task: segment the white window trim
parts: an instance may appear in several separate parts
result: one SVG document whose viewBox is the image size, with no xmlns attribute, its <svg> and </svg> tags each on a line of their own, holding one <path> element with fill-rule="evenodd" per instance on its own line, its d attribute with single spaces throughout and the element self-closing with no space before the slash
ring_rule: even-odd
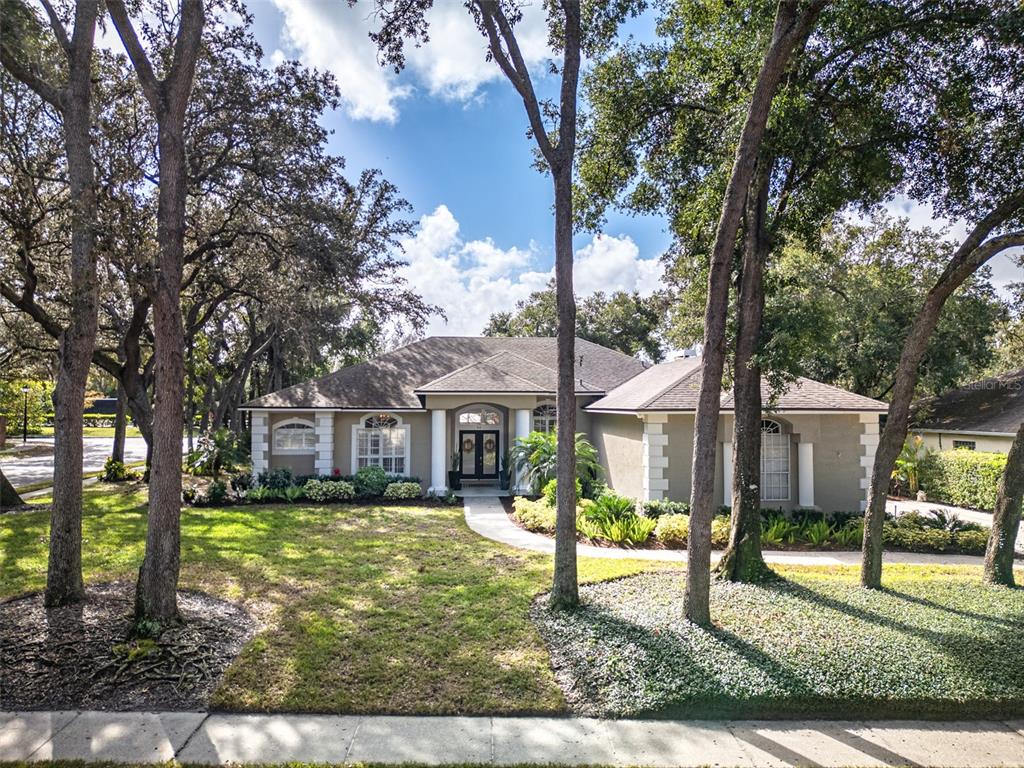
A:
<svg viewBox="0 0 1024 768">
<path fill-rule="evenodd" d="M 316 428 L 313 420 L 301 418 L 292 418 L 277 423 L 272 426 L 271 433 L 270 448 L 273 455 L 316 455 Z M 276 434 L 278 429 L 285 426 L 295 424 L 299 424 L 312 430 L 314 437 L 314 445 L 309 448 L 280 448 L 276 446 Z"/>
<path fill-rule="evenodd" d="M 372 411 L 361 415 L 351 429 L 351 452 L 350 473 L 354 475 L 358 470 L 358 434 L 361 429 L 366 429 L 363 425 L 366 419 L 370 417 L 384 414 L 394 417 L 398 423 L 396 428 L 401 428 L 405 431 L 404 446 L 404 473 L 389 473 L 397 476 L 406 477 L 411 476 L 411 425 L 405 423 L 401 415 L 391 411 Z"/>
<path fill-rule="evenodd" d="M 760 494 L 761 501 L 774 502 L 788 502 L 792 500 L 792 451 L 789 443 L 790 435 L 786 432 L 784 423 L 776 419 L 763 418 L 761 422 L 770 422 L 778 425 L 779 429 L 778 435 L 785 438 L 786 456 L 787 467 L 785 472 L 786 478 L 786 494 L 785 498 L 772 498 L 770 499 L 765 497 L 766 484 L 764 480 L 764 435 L 763 430 L 761 437 L 762 441 L 761 450 L 761 468 L 759 481 L 761 486 L 760 490 Z"/>
<path fill-rule="evenodd" d="M 455 413 L 454 419 L 456 431 L 501 431 L 504 426 L 505 417 L 499 408 L 486 404 L 478 403 L 459 408 Z M 460 418 L 465 414 L 483 410 L 489 411 L 497 415 L 498 419 L 498 424 L 475 423 L 463 424 Z"/>
</svg>

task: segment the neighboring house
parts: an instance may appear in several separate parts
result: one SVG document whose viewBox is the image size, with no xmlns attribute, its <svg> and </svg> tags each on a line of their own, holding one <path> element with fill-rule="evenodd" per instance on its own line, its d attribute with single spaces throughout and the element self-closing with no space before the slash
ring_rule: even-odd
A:
<svg viewBox="0 0 1024 768">
<path fill-rule="evenodd" d="M 300 475 L 338 471 L 347 475 L 367 465 L 381 466 L 390 473 L 420 477 L 425 489 L 444 492 L 453 460 L 464 485 L 496 485 L 502 456 L 513 440 L 535 430 L 555 429 L 556 344 L 553 338 L 431 337 L 315 380 L 263 396 L 242 406 L 252 414 L 252 456 L 254 472 L 285 467 Z M 586 433 L 599 451 L 608 484 L 618 492 L 638 498 L 688 500 L 690 494 L 694 414 L 700 378 L 700 358 L 683 358 L 649 367 L 626 355 L 580 339 L 576 343 L 577 430 Z M 800 379 L 778 398 L 762 424 L 762 491 L 765 507 L 815 507 L 830 511 L 862 509 L 884 404 L 819 382 Z M 727 503 L 731 481 L 732 430 L 731 395 L 724 393 L 720 421 L 715 504 Z"/>
<path fill-rule="evenodd" d="M 922 400 L 915 404 L 912 432 L 923 436 L 925 447 L 934 450 L 964 449 L 1008 453 L 1014 436 L 1024 421 L 1024 369 L 986 379 L 947 392 L 939 396 Z"/>
</svg>

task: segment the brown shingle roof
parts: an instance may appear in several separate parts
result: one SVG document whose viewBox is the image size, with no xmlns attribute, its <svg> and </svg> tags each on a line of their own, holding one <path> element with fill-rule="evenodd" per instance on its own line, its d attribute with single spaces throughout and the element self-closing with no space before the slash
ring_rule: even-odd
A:
<svg viewBox="0 0 1024 768">
<path fill-rule="evenodd" d="M 604 397 L 589 405 L 587 410 L 632 412 L 641 411 L 694 411 L 697 405 L 700 383 L 701 362 L 699 358 L 682 358 L 652 367 L 611 391 Z M 762 381 L 762 400 L 772 412 L 830 410 L 881 412 L 888 410 L 886 404 L 830 385 L 800 377 L 772 402 L 770 388 Z M 733 396 L 731 392 L 723 392 L 721 406 L 722 411 L 731 411 L 733 407 Z"/>
<path fill-rule="evenodd" d="M 554 373 L 557 363 L 555 338 L 430 337 L 407 345 L 361 364 L 346 367 L 320 378 L 269 394 L 245 404 L 245 408 L 272 408 L 419 409 L 423 407 L 417 392 L 457 391 L 446 387 L 474 385 L 471 391 L 491 392 L 508 391 L 554 392 Z M 578 338 L 576 346 L 578 391 L 600 393 L 608 391 L 643 371 L 645 367 L 635 358 Z"/>
<path fill-rule="evenodd" d="M 922 400 L 915 404 L 914 426 L 919 429 L 1010 434 L 1016 433 L 1024 421 L 1024 369 L 975 382 L 958 389 L 951 390 L 937 397 Z"/>
</svg>

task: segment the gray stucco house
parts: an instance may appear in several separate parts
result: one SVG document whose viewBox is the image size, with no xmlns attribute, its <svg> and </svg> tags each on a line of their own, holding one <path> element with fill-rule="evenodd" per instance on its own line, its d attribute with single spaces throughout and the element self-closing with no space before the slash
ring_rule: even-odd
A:
<svg viewBox="0 0 1024 768">
<path fill-rule="evenodd" d="M 254 472 L 285 466 L 297 474 L 353 473 L 362 466 L 377 465 L 391 473 L 421 477 L 425 489 L 444 492 L 453 455 L 457 455 L 463 485 L 497 485 L 500 456 L 515 439 L 534 430 L 552 430 L 555 424 L 556 348 L 553 338 L 430 337 L 317 379 L 260 397 L 243 406 L 252 415 L 252 456 Z M 687 500 L 690 496 L 694 414 L 700 377 L 700 358 L 682 358 L 650 367 L 625 354 L 577 339 L 577 426 L 597 447 L 610 486 L 622 494 L 646 500 L 661 499 Z M 862 509 L 878 435 L 879 415 L 887 409 L 883 403 L 808 379 L 799 379 L 782 394 L 763 417 L 762 490 L 765 506 L 786 508 L 813 507 L 829 511 Z M 732 459 L 732 394 L 723 392 L 716 484 L 716 504 L 729 503 Z"/>
</svg>

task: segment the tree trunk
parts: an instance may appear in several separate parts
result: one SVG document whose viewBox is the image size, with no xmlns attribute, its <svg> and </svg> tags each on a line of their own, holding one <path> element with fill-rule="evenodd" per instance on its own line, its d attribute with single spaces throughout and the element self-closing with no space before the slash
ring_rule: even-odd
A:
<svg viewBox="0 0 1024 768">
<path fill-rule="evenodd" d="M 686 618 L 702 627 L 710 624 L 710 532 L 714 509 L 713 504 L 721 389 L 726 349 L 725 338 L 732 258 L 746 193 L 751 181 L 774 96 L 796 44 L 808 35 L 825 3 L 813 2 L 801 13 L 795 0 L 782 0 L 778 5 L 772 38 L 754 88 L 749 109 L 739 140 L 732 170 L 725 194 L 711 259 L 705 315 L 701 380 L 696 411 L 686 589 L 684 598 Z"/>
<path fill-rule="evenodd" d="M 762 156 L 748 200 L 745 217 L 744 254 L 741 271 L 734 369 L 734 452 L 730 541 L 716 568 L 718 576 L 732 581 L 753 583 L 762 581 L 772 573 L 763 560 L 761 548 L 761 425 L 762 415 L 761 368 L 757 360 L 762 334 L 764 303 L 764 271 L 770 246 L 765 224 L 772 163 Z"/>
<path fill-rule="evenodd" d="M 58 368 L 53 396 L 54 410 L 54 470 L 48 566 L 44 603 L 48 608 L 80 602 L 84 597 L 81 557 L 82 532 L 83 417 L 85 393 L 97 333 L 99 292 L 94 251 L 96 216 L 95 173 L 91 150 L 91 69 L 94 34 L 98 13 L 98 0 L 78 0 L 75 10 L 75 26 L 69 56 L 68 83 L 64 93 L 62 112 L 72 214 L 71 226 L 70 305 L 69 321 L 58 342 Z"/>
<path fill-rule="evenodd" d="M 998 489 L 991 530 L 986 549 L 984 569 L 984 580 L 989 583 L 1014 587 L 1013 571 L 1015 548 L 1021 519 L 1022 505 L 1024 498 L 1024 423 L 1022 423 L 1012 444 Z"/>
<path fill-rule="evenodd" d="M 134 625 L 139 633 L 152 633 L 179 619 L 176 596 L 180 562 L 180 527 L 182 442 L 184 427 L 184 331 L 180 306 L 186 221 L 186 162 L 183 127 L 187 103 L 192 88 L 204 22 L 203 0 L 183 0 L 180 7 L 179 24 L 173 50 L 173 59 L 165 80 L 157 80 L 151 62 L 139 41 L 123 0 L 107 0 L 107 7 L 157 120 L 159 189 L 157 219 L 158 261 L 154 283 L 151 288 L 154 329 L 154 397 L 152 451 L 146 550 L 137 582 Z"/>
<path fill-rule="evenodd" d="M 571 166 L 563 170 L 555 180 L 555 241 L 556 245 L 555 268 L 557 319 L 557 354 L 558 368 L 557 391 L 557 499 L 554 575 L 550 601 L 557 609 L 574 609 L 579 603 L 576 546 L 576 467 L 575 444 L 576 420 L 575 375 L 575 324 L 576 308 L 573 290 L 572 209 Z"/>
<path fill-rule="evenodd" d="M 927 294 L 924 304 L 912 324 L 902 350 L 894 381 L 887 419 L 876 450 L 869 487 L 862 552 L 861 582 L 863 586 L 877 589 L 881 587 L 883 533 L 888 489 L 895 462 L 905 442 L 909 425 L 910 409 L 919 376 L 919 367 L 946 300 L 973 273 L 996 254 L 1009 248 L 1024 245 L 1024 232 L 1013 232 L 986 239 L 990 233 L 1024 206 L 1024 192 L 1020 192 L 1005 201 L 979 223 L 957 249 L 943 273 Z"/>
<path fill-rule="evenodd" d="M 24 502 L 20 496 L 0 469 L 0 509 L 18 507 L 22 506 Z"/>
<path fill-rule="evenodd" d="M 181 126 L 162 119 L 159 129 L 159 167 L 160 177 L 158 211 L 159 270 L 153 292 L 155 379 L 155 399 L 153 411 L 153 453 L 149 486 L 149 511 L 145 555 L 138 579 L 136 599 L 136 620 L 167 624 L 179 620 L 176 596 L 180 562 L 180 531 L 182 440 L 184 425 L 184 334 L 180 305 L 180 295 L 184 253 L 185 205 L 185 156 Z"/>
<path fill-rule="evenodd" d="M 123 386 L 118 382 L 117 391 L 117 402 L 114 423 L 114 432 L 111 456 L 114 461 L 124 463 L 124 455 L 127 420 L 127 413 L 126 396 Z"/>
</svg>

